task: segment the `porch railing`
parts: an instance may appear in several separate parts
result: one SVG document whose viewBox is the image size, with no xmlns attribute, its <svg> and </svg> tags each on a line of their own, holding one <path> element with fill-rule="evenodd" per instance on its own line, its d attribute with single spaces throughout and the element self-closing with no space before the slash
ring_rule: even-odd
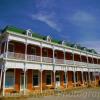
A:
<svg viewBox="0 0 100 100">
<path fill-rule="evenodd" d="M 36 55 L 27 55 L 27 60 L 30 61 L 41 61 L 41 57 Z"/>
<path fill-rule="evenodd" d="M 66 64 L 69 65 L 74 65 L 74 61 L 70 60 L 66 60 Z"/>
<path fill-rule="evenodd" d="M 53 58 L 47 57 L 42 57 L 42 61 L 48 63 L 53 63 Z"/>
<path fill-rule="evenodd" d="M 11 59 L 14 59 L 25 60 L 25 54 L 12 52 L 8 52 L 3 54 L 2 55 L 1 53 L 0 58 L 6 57 L 6 53 L 7 55 L 7 57 Z M 100 65 L 99 64 L 95 64 L 82 62 L 69 60 L 66 60 L 66 64 L 69 65 L 77 65 L 81 66 L 86 65 L 84 66 L 88 65 L 88 67 L 98 67 L 99 69 Z M 30 61 L 39 61 L 40 63 L 41 59 L 41 56 L 33 55 L 31 55 L 27 54 L 27 60 Z M 53 63 L 53 58 L 47 57 L 42 57 L 42 61 L 48 63 Z M 64 59 L 59 59 L 55 58 L 54 61 L 56 64 L 64 64 Z"/>
<path fill-rule="evenodd" d="M 55 58 L 55 63 L 58 64 L 64 64 L 64 59 L 59 59 Z"/>
<path fill-rule="evenodd" d="M 21 53 L 9 52 L 7 52 L 7 57 L 11 59 L 15 59 L 24 60 L 25 59 L 25 55 Z M 5 57 L 5 54 L 4 55 Z"/>
</svg>

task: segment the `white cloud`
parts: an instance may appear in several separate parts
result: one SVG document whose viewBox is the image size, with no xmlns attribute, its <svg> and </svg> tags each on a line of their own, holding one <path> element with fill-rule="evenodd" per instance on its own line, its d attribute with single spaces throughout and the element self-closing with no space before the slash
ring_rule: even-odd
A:
<svg viewBox="0 0 100 100">
<path fill-rule="evenodd" d="M 72 24 L 82 27 L 91 27 L 95 25 L 96 21 L 96 17 L 93 15 L 87 12 L 82 11 L 78 11 L 74 13 L 69 19 Z"/>
<path fill-rule="evenodd" d="M 88 41 L 80 42 L 80 44 L 81 44 L 88 48 L 93 49 L 95 49 L 99 54 L 100 52 L 100 48 L 99 44 L 100 46 L 100 41 L 99 40 L 95 41 L 97 40 L 94 41 L 90 40 L 92 41 Z"/>
<path fill-rule="evenodd" d="M 49 15 L 45 13 L 36 13 L 38 14 L 33 14 L 32 17 L 33 20 L 37 20 L 42 22 L 46 24 L 50 27 L 54 29 L 59 32 L 61 31 L 60 26 L 59 28 L 58 23 L 55 19 L 55 17 L 53 13 Z"/>
</svg>

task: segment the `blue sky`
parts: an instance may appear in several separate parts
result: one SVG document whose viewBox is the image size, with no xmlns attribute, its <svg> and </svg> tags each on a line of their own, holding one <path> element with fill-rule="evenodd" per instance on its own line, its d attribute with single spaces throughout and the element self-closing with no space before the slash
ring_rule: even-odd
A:
<svg viewBox="0 0 100 100">
<path fill-rule="evenodd" d="M 12 25 L 20 28 L 27 29 L 32 29 L 34 33 L 35 32 L 39 33 L 43 35 L 51 35 L 51 37 L 62 40 L 70 41 L 71 42 L 80 44 L 87 47 L 96 49 L 99 53 L 100 51 L 100 0 L 0 0 L 0 28 L 2 28 L 6 26 L 7 25 Z"/>
</svg>

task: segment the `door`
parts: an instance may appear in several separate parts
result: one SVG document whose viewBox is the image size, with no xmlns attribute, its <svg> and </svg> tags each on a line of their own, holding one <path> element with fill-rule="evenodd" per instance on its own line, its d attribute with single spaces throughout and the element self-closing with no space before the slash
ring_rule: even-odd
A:
<svg viewBox="0 0 100 100">
<path fill-rule="evenodd" d="M 56 75 L 56 88 L 59 87 L 60 87 L 60 75 Z"/>
</svg>

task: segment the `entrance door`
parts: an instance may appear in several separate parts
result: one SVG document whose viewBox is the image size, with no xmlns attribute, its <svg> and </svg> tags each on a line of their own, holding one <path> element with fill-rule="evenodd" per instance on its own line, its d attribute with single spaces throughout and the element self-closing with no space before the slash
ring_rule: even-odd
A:
<svg viewBox="0 0 100 100">
<path fill-rule="evenodd" d="M 60 87 L 60 75 L 56 75 L 56 88 L 59 87 Z"/>
</svg>

